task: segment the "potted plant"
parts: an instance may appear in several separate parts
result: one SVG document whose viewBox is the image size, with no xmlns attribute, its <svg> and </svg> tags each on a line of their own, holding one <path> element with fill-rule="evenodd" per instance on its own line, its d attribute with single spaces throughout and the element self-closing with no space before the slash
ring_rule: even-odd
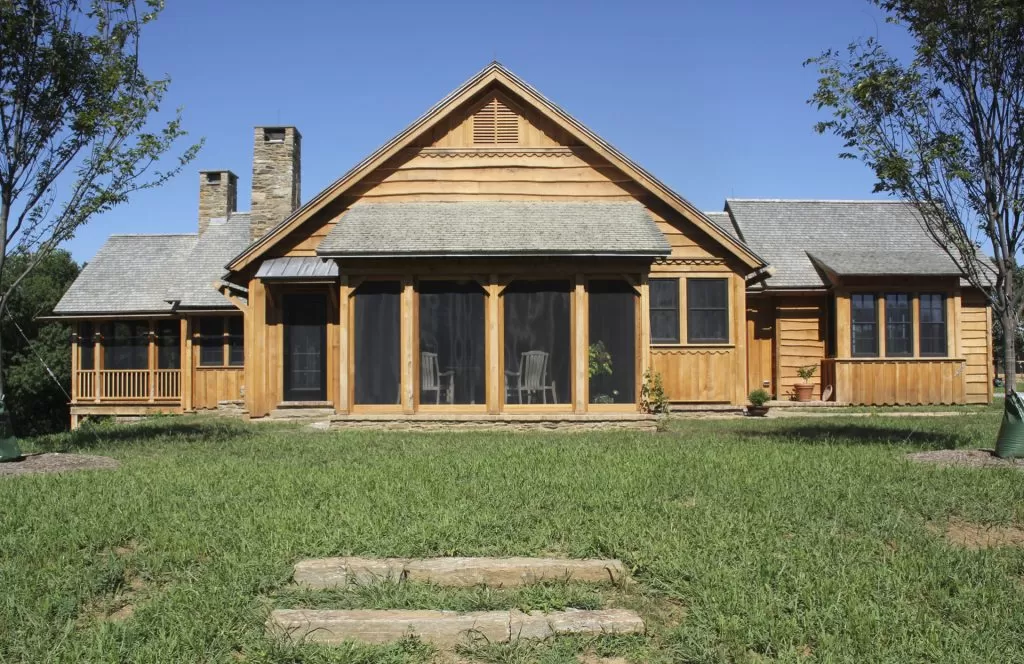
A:
<svg viewBox="0 0 1024 664">
<path fill-rule="evenodd" d="M 797 369 L 797 374 L 804 382 L 801 384 L 796 384 L 794 387 L 796 395 L 796 401 L 801 402 L 810 402 L 813 391 L 814 385 L 809 382 L 816 372 L 818 367 L 815 365 L 806 365 Z"/>
<path fill-rule="evenodd" d="M 749 393 L 748 398 L 750 405 L 746 406 L 748 415 L 762 417 L 768 414 L 769 408 L 766 404 L 770 399 L 769 393 L 761 387 Z"/>
<path fill-rule="evenodd" d="M 591 379 L 597 378 L 601 376 L 611 376 L 613 373 L 612 360 L 611 355 L 602 340 L 598 341 L 590 345 L 588 351 L 589 358 L 588 377 Z M 610 394 L 598 393 L 593 395 L 592 402 L 596 404 L 614 404 L 617 393 L 616 389 Z M 592 379 L 591 386 L 593 389 L 594 383 Z"/>
</svg>

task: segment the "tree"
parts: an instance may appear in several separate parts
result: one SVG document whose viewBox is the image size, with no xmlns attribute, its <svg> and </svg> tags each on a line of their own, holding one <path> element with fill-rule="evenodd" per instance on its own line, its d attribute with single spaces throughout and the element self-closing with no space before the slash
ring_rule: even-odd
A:
<svg viewBox="0 0 1024 664">
<path fill-rule="evenodd" d="M 70 357 L 68 352 L 69 326 L 61 322 L 40 320 L 40 316 L 47 316 L 79 273 L 79 267 L 65 250 L 56 250 L 40 262 L 10 295 L 1 316 L 0 341 L 3 351 L 2 361 L 7 373 L 8 403 L 15 432 L 20 435 L 35 435 L 63 430 L 69 421 L 67 393 L 70 389 Z M 30 255 L 17 255 L 9 258 L 8 275 L 21 275 L 27 263 L 35 259 Z"/>
<path fill-rule="evenodd" d="M 1024 217 L 1024 4 L 1019 0 L 869 0 L 886 12 L 888 22 L 904 27 L 913 41 L 913 56 L 905 61 L 891 54 L 875 38 L 853 43 L 843 52 L 829 50 L 805 63 L 816 65 L 820 75 L 817 89 L 808 102 L 831 112 L 831 119 L 815 125 L 819 133 L 833 133 L 844 141 L 843 158 L 860 159 L 873 169 L 877 180 L 874 191 L 887 192 L 914 204 L 928 233 L 947 252 L 973 286 L 985 292 L 1003 330 L 1018 330 L 1021 321 L 1024 289 L 1019 270 Z M 1015 335 L 1005 335 L 1003 348 L 1008 390 L 1015 390 Z"/>
<path fill-rule="evenodd" d="M 170 82 L 168 78 L 149 80 L 139 67 L 139 46 L 142 27 L 156 19 L 163 5 L 160 0 L 0 0 L 0 253 L 0 312 L 27 277 L 93 217 L 127 202 L 133 193 L 162 185 L 197 155 L 200 143 L 186 148 L 173 160 L 171 169 L 157 170 L 158 163 L 184 134 L 180 112 L 155 129 L 149 128 Z M 0 345 L 0 395 L 4 393 L 4 352 Z M 8 337 L 0 334 L 0 344 Z"/>
</svg>

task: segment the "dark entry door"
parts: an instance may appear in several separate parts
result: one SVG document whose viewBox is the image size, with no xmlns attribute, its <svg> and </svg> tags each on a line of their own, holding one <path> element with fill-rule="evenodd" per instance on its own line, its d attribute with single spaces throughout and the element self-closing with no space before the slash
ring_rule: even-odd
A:
<svg viewBox="0 0 1024 664">
<path fill-rule="evenodd" d="M 327 313 L 326 296 L 322 294 L 287 294 L 283 301 L 284 335 L 284 397 L 286 401 L 327 401 L 326 343 Z"/>
</svg>

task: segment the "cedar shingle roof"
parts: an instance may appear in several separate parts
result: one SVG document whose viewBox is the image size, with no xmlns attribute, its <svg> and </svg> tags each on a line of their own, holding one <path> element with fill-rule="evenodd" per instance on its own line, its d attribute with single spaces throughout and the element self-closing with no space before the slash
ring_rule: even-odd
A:
<svg viewBox="0 0 1024 664">
<path fill-rule="evenodd" d="M 743 241 L 771 264 L 776 272 L 766 281 L 767 288 L 823 288 L 827 282 L 808 254 L 818 257 L 820 262 L 842 275 L 959 274 L 954 263 L 923 228 L 918 213 L 911 204 L 891 201 L 852 201 L 727 199 L 726 207 Z"/>
<path fill-rule="evenodd" d="M 644 207 L 634 202 L 505 202 L 476 202 L 365 203 L 354 206 L 341 217 L 316 250 L 319 255 L 356 257 L 379 256 L 642 256 L 651 257 L 668 255 L 671 248 Z"/>
<path fill-rule="evenodd" d="M 171 300 L 180 300 L 180 308 L 231 308 L 230 303 L 211 286 L 224 275 L 226 262 L 248 244 L 248 213 L 234 213 L 224 222 L 212 222 L 202 237 L 192 234 L 158 235 L 112 235 L 82 271 L 54 309 L 55 315 L 149 313 L 170 313 L 173 309 Z"/>
</svg>

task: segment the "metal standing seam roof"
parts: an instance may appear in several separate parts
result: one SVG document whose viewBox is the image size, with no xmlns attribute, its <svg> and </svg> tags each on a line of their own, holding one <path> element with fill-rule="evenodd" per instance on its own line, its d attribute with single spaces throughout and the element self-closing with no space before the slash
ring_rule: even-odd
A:
<svg viewBox="0 0 1024 664">
<path fill-rule="evenodd" d="M 826 281 L 810 255 L 842 275 L 960 274 L 955 264 L 925 230 L 916 209 L 909 203 L 890 201 L 852 201 L 727 199 L 726 208 L 742 239 L 773 266 L 775 274 L 766 281 L 767 288 L 824 288 Z"/>
<path fill-rule="evenodd" d="M 644 206 L 634 202 L 493 202 L 364 203 L 355 205 L 342 215 L 317 249 L 318 255 L 356 257 L 410 256 L 619 256 L 652 257 L 669 255 L 670 247 Z"/>
<path fill-rule="evenodd" d="M 264 260 L 256 273 L 255 277 L 267 280 L 335 280 L 339 275 L 338 266 L 336 262 L 315 257 L 283 257 Z"/>
</svg>

